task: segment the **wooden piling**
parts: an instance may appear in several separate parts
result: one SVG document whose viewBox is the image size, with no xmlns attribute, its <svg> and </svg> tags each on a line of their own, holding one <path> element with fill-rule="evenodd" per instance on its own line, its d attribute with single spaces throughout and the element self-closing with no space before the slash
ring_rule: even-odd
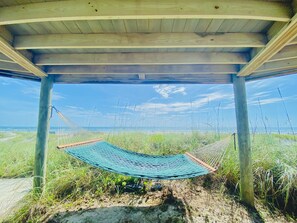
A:
<svg viewBox="0 0 297 223">
<path fill-rule="evenodd" d="M 249 129 L 248 114 L 246 92 L 245 81 L 245 77 L 240 77 L 233 75 L 233 82 L 235 101 L 236 118 L 237 126 L 238 148 L 239 153 L 240 169 L 240 197 L 242 201 L 250 206 L 254 206 L 254 197 L 253 178 L 252 167 L 251 150 L 251 146 Z"/>
<path fill-rule="evenodd" d="M 36 148 L 35 153 L 34 176 L 34 184 L 33 184 L 35 192 L 42 192 L 45 183 L 46 169 L 46 162 L 48 142 L 50 122 L 51 110 L 51 102 L 53 83 L 53 77 L 50 76 L 42 78 L 41 83 L 40 94 L 39 109 L 38 126 L 37 131 Z"/>
</svg>

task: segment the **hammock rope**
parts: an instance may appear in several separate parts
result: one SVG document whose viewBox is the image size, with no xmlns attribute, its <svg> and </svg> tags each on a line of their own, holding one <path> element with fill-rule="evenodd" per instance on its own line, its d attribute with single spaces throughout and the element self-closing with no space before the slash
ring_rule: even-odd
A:
<svg viewBox="0 0 297 223">
<path fill-rule="evenodd" d="M 219 168 L 230 142 L 231 136 L 211 144 L 193 150 L 184 154 L 170 155 L 149 155 L 135 152 L 121 148 L 100 139 L 94 139 L 86 141 L 79 141 L 75 143 L 57 146 L 58 149 L 62 149 L 70 155 L 92 166 L 116 173 L 135 177 L 153 179 L 182 179 L 195 177 L 208 174 L 214 172 Z M 73 123 L 60 112 L 57 114 L 73 127 Z"/>
<path fill-rule="evenodd" d="M 199 157 L 200 160 L 206 163 L 211 166 L 215 169 L 219 169 L 218 168 L 222 162 L 222 161 L 227 150 L 226 149 L 230 143 L 230 137 L 227 137 L 224 139 L 211 144 L 205 146 L 199 149 L 197 149 L 191 152 L 191 154 L 195 157 Z"/>
<path fill-rule="evenodd" d="M 63 145 L 58 147 L 58 148 L 63 150 L 70 155 L 84 162 L 96 167 L 112 172 L 135 177 L 153 179 L 181 179 L 195 177 L 207 174 L 216 171 L 222 159 L 223 155 L 216 155 L 216 159 L 213 159 L 214 166 L 212 166 L 202 160 L 195 157 L 190 153 L 173 155 L 161 156 L 150 155 L 138 153 L 123 149 L 104 141 L 96 139 L 96 140 L 79 143 Z M 209 145 L 207 145 L 201 148 L 202 151 L 208 148 L 217 148 L 220 143 L 220 149 L 225 153 L 230 141 L 230 137 Z M 199 149 L 196 149 L 193 154 L 199 153 Z"/>
</svg>

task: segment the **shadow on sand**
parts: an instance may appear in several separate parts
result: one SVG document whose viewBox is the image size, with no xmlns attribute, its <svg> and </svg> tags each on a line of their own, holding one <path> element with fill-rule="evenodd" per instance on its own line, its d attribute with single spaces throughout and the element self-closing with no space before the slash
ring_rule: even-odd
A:
<svg viewBox="0 0 297 223">
<path fill-rule="evenodd" d="M 167 188 L 164 192 L 162 198 L 162 203 L 155 205 L 145 205 L 146 201 L 141 201 L 140 204 L 132 206 L 128 205 L 122 205 L 110 204 L 110 207 L 98 207 L 75 211 L 60 212 L 43 222 L 56 223 L 98 223 L 96 222 L 103 223 L 184 223 L 207 222 L 211 222 L 212 217 L 208 215 L 211 213 L 205 209 L 202 203 L 200 211 L 194 211 L 190 201 L 188 204 L 187 199 L 174 197 L 173 194 L 172 189 Z M 235 209 L 237 208 L 246 209 L 250 222 L 263 223 L 264 220 L 259 212 L 255 208 L 251 208 L 245 205 L 234 197 L 235 202 L 231 202 Z M 226 222 L 224 221 L 229 218 L 228 222 L 239 222 L 235 215 L 234 215 L 236 211 L 231 211 L 226 218 L 226 216 L 216 216 L 216 222 Z M 211 204 L 211 208 L 216 210 L 215 204 Z M 198 203 L 200 198 L 195 197 Z M 220 221 L 220 217 L 222 217 L 222 221 Z"/>
<path fill-rule="evenodd" d="M 175 223 L 192 222 L 191 220 L 187 220 L 186 207 L 183 201 L 172 196 L 167 196 L 162 204 L 157 205 L 153 206 L 140 206 L 136 207 L 130 206 L 117 206 L 97 208 L 89 209 L 78 211 L 64 212 L 57 214 L 51 218 L 46 222 L 51 223 L 71 223 L 73 222 L 78 223 L 82 222 L 87 223 L 98 223 L 96 222 L 105 223 L 152 223 L 150 222 L 159 223 Z"/>
<path fill-rule="evenodd" d="M 262 217 L 256 208 L 252 207 L 249 207 L 243 204 L 244 208 L 245 207 L 249 214 L 249 216 L 252 221 L 252 222 L 257 223 L 265 223 L 264 219 Z"/>
</svg>

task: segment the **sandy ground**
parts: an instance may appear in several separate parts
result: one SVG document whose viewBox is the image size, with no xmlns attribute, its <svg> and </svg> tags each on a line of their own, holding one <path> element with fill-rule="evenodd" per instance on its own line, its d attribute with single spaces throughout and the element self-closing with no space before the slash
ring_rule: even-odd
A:
<svg viewBox="0 0 297 223">
<path fill-rule="evenodd" d="M 15 138 L 16 134 L 17 133 L 9 132 L 5 132 L 5 137 L 0 137 L 0 142 L 3 142 L 8 141 L 14 138 Z"/>
<path fill-rule="evenodd" d="M 241 222 L 245 223 L 254 222 L 276 222 L 280 223 L 289 222 L 284 216 L 278 213 L 273 214 L 257 201 L 256 210 L 251 210 L 235 200 L 229 195 L 224 194 L 217 189 L 205 189 L 199 181 L 194 184 L 187 181 L 176 181 L 172 183 L 165 182 L 162 191 L 150 192 L 143 195 L 127 194 L 129 193 L 107 197 L 102 197 L 99 199 L 94 199 L 92 202 L 88 201 L 78 203 L 75 208 L 68 209 L 64 207 L 56 207 L 51 216 L 48 216 L 42 220 L 44 222 L 55 223 L 59 222 L 64 223 L 78 223 L 82 222 L 93 223 L 97 222 L 104 223 L 149 223 L 166 222 L 164 223 L 179 222 Z"/>
<path fill-rule="evenodd" d="M 32 178 L 18 178 L 16 179 L 0 179 L 0 220 L 10 214 L 17 205 L 20 200 L 29 192 L 32 187 Z"/>
</svg>

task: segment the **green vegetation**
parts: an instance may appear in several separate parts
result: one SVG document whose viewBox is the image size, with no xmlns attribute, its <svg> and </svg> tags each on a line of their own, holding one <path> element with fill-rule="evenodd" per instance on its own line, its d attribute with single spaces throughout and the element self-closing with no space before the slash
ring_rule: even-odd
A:
<svg viewBox="0 0 297 223">
<path fill-rule="evenodd" d="M 253 167 L 255 192 L 258 198 L 263 200 L 268 205 L 273 208 L 276 207 L 283 211 L 293 215 L 297 213 L 297 169 L 296 165 L 297 161 L 297 144 L 293 141 L 289 143 L 286 141 L 280 140 L 279 135 L 273 135 L 260 134 L 252 136 L 252 151 Z M 226 156 L 222 167 L 219 172 L 219 176 L 226 179 L 226 184 L 230 190 L 231 189 L 237 190 L 239 178 L 239 161 L 237 153 L 239 151 L 229 150 Z"/>
<path fill-rule="evenodd" d="M 59 205 L 65 207 L 76 205 L 85 200 L 90 201 L 101 196 L 106 193 L 120 193 L 126 189 L 126 185 L 132 182 L 140 183 L 139 179 L 132 178 L 110 173 L 93 168 L 69 156 L 55 148 L 61 138 L 54 134 L 51 134 L 49 144 L 47 174 L 47 184 L 46 189 L 40 200 L 31 193 L 26 199 L 23 208 L 12 218 L 13 222 L 37 222 L 53 206 Z M 296 167 L 297 159 L 297 144 L 293 140 L 289 143 L 281 138 L 277 135 L 266 135 L 254 135 L 252 138 L 255 184 L 255 190 L 257 197 L 265 202 L 272 207 L 276 207 L 291 215 L 296 212 L 297 186 L 297 171 Z M 127 149 L 150 154 L 171 154 L 182 153 L 188 150 L 213 142 L 217 140 L 215 134 L 202 134 L 194 132 L 195 133 L 160 133 L 156 134 L 134 133 L 123 133 L 111 135 L 101 135 L 110 142 Z M 9 177 L 15 177 L 32 176 L 34 158 L 35 134 L 31 133 L 16 133 L 13 137 L 2 133 L 0 143 L 0 178 Z M 231 143 L 221 169 L 215 177 L 223 181 L 227 189 L 234 194 L 238 193 L 237 187 L 239 179 L 238 158 L 238 151 L 235 151 Z M 149 185 L 148 181 L 143 182 Z"/>
<path fill-rule="evenodd" d="M 0 136 L 0 178 L 21 177 L 32 176 L 33 172 L 34 156 L 35 134 L 31 133 L 27 133 L 21 132 L 14 134 L 5 133 L 3 132 Z"/>
<path fill-rule="evenodd" d="M 274 134 L 274 136 L 280 139 L 292 141 L 297 141 L 297 136 L 296 135 L 282 134 Z"/>
</svg>

